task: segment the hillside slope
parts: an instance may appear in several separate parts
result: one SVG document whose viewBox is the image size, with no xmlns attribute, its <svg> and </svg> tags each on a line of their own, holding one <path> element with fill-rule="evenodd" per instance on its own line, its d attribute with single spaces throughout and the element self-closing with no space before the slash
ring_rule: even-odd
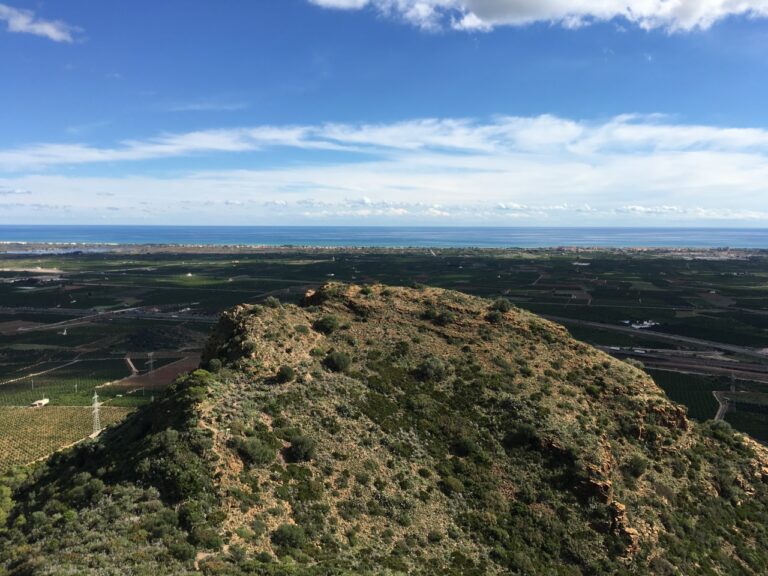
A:
<svg viewBox="0 0 768 576">
<path fill-rule="evenodd" d="M 176 383 L 168 396 L 95 442 L 57 457 L 24 482 L 14 484 L 16 505 L 9 514 L 0 559 L 9 574 L 99 573 L 186 574 L 199 569 L 208 574 L 763 574 L 768 572 L 768 456 L 764 449 L 720 423 L 695 425 L 686 419 L 684 409 L 670 402 L 646 374 L 571 339 L 563 328 L 513 308 L 505 301 L 491 302 L 447 290 L 326 285 L 300 306 L 240 306 L 223 316 L 208 345 L 202 370 Z"/>
</svg>

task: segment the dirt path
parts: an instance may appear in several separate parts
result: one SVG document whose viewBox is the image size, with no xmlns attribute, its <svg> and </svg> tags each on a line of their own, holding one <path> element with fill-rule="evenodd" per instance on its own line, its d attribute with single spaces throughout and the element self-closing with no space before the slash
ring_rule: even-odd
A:
<svg viewBox="0 0 768 576">
<path fill-rule="evenodd" d="M 134 365 L 130 356 L 126 356 L 125 359 L 124 359 L 129 369 L 131 370 L 132 376 L 136 376 L 139 372 L 139 370 Z"/>
<path fill-rule="evenodd" d="M 728 412 L 729 408 L 729 401 L 723 396 L 723 392 L 715 391 L 713 395 L 718 403 L 719 407 L 717 412 L 713 420 L 723 420 Z"/>
</svg>

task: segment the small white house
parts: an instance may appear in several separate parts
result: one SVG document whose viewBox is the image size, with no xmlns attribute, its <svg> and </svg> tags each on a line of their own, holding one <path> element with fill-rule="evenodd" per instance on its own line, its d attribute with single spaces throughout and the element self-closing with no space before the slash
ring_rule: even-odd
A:
<svg viewBox="0 0 768 576">
<path fill-rule="evenodd" d="M 50 402 L 51 401 L 47 398 L 43 398 L 45 399 L 38 400 L 34 402 L 33 402 L 31 406 L 35 408 L 41 408 L 49 404 Z"/>
</svg>

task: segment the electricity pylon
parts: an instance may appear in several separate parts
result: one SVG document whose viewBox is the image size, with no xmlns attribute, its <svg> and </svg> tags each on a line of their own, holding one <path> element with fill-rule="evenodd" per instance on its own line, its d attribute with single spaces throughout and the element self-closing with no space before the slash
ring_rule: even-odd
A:
<svg viewBox="0 0 768 576">
<path fill-rule="evenodd" d="M 93 418 L 93 434 L 94 436 L 98 435 L 101 431 L 100 414 L 99 410 L 101 404 L 98 397 L 97 393 L 94 391 L 93 401 L 92 405 L 93 411 L 92 410 Z"/>
</svg>

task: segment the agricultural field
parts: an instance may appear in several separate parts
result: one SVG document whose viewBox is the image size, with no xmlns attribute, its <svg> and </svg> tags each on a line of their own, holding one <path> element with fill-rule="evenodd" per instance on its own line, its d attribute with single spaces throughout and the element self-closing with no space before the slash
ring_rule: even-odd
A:
<svg viewBox="0 0 768 576">
<path fill-rule="evenodd" d="M 721 378 L 656 370 L 650 370 L 649 372 L 655 381 L 667 394 L 670 399 L 684 405 L 688 408 L 688 416 L 701 421 L 713 418 L 718 410 L 718 404 L 711 392 L 721 390 L 728 390 L 729 384 Z"/>
<path fill-rule="evenodd" d="M 754 412 L 737 408 L 737 411 L 729 412 L 724 419 L 735 428 L 746 433 L 763 442 L 768 444 L 768 413 L 762 412 Z"/>
<path fill-rule="evenodd" d="M 0 406 L 0 474 L 15 466 L 28 464 L 87 437 L 92 433 L 92 413 L 89 407 L 55 406 L 38 409 L 26 407 L 18 407 Z M 100 419 L 103 427 L 122 420 L 131 412 L 130 408 L 105 406 L 100 409 Z"/>
<path fill-rule="evenodd" d="M 713 417 L 718 408 L 711 391 L 728 389 L 729 375 L 742 380 L 768 379 L 768 357 L 759 352 L 768 346 L 768 253 L 729 251 L 536 250 L 300 249 L 178 249 L 167 247 L 126 247 L 101 251 L 55 254 L 0 254 L 0 406 L 25 406 L 45 395 L 53 406 L 88 406 L 95 389 L 108 406 L 129 408 L 151 401 L 154 393 L 170 382 L 180 370 L 192 368 L 220 312 L 240 303 L 258 303 L 271 296 L 291 303 L 326 280 L 403 285 L 432 285 L 486 297 L 505 296 L 516 305 L 564 324 L 577 337 L 622 358 L 632 353 L 650 370 L 665 368 L 653 374 L 671 398 L 687 406 L 692 417 L 702 420 Z M 734 417 L 727 420 L 746 431 L 755 429 L 754 417 Z M 649 329 L 634 329 L 631 325 L 648 322 Z"/>
<path fill-rule="evenodd" d="M 106 359 L 104 360 L 76 360 L 70 363 L 54 367 L 43 365 L 35 368 L 37 376 L 25 376 L 0 383 L 0 406 L 27 406 L 43 397 L 49 399 L 52 406 L 76 406 L 89 405 L 98 387 L 110 382 L 123 379 L 132 374 L 122 359 Z M 99 391 L 102 400 L 117 406 L 135 406 L 138 402 L 133 398 L 118 397 L 107 391 Z"/>
</svg>

